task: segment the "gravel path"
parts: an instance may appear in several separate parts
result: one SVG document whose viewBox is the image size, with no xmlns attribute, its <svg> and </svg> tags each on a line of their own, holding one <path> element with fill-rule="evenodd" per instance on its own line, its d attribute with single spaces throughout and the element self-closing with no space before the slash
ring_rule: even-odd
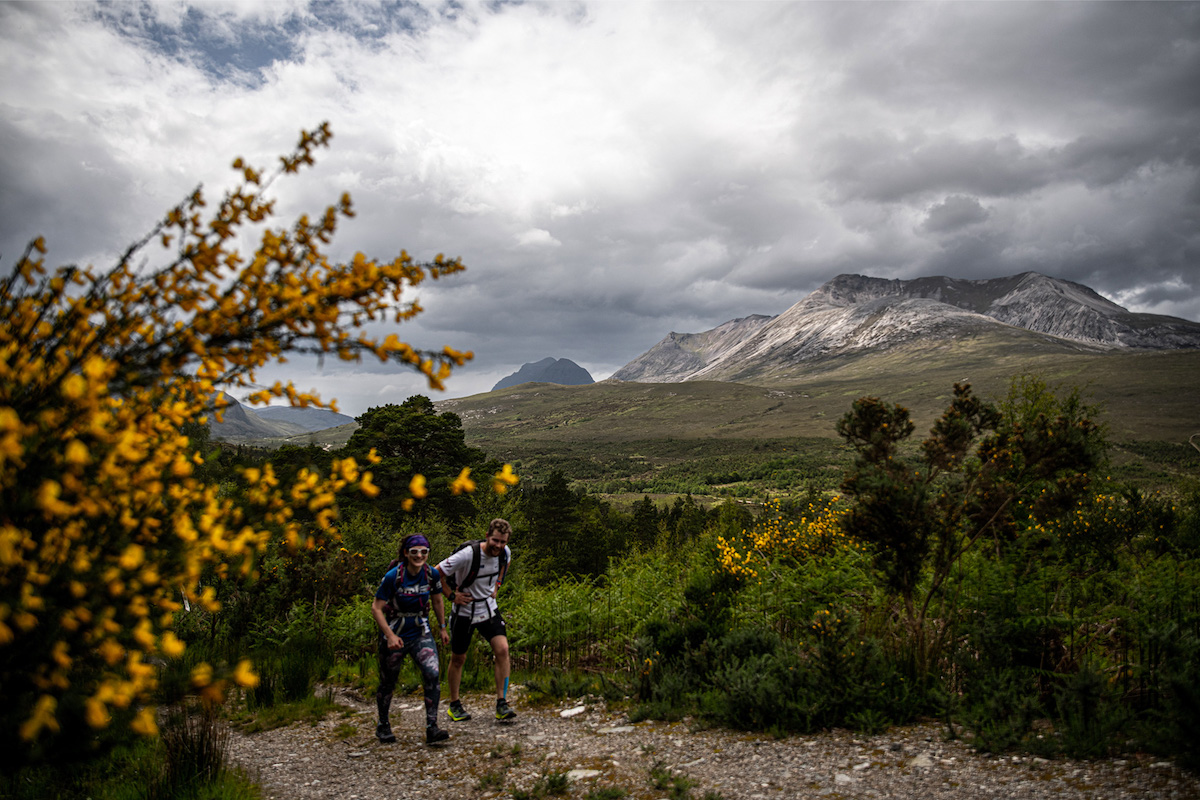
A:
<svg viewBox="0 0 1200 800">
<path fill-rule="evenodd" d="M 583 799 L 606 787 L 621 789 L 627 798 L 755 800 L 782 798 L 909 798 L 919 800 L 981 797 L 1008 800 L 1200 799 L 1200 776 L 1180 770 L 1170 763 L 1140 756 L 1099 762 L 1051 761 L 1023 756 L 991 757 L 977 754 L 960 741 L 943 741 L 942 729 L 933 725 L 906 726 L 875 737 L 840 731 L 781 739 L 724 730 L 692 730 L 686 723 L 631 722 L 621 713 L 608 711 L 602 701 L 576 701 L 556 706 L 529 707 L 514 693 L 518 720 L 500 724 L 491 718 L 489 697 L 467 695 L 463 703 L 477 715 L 468 722 L 444 723 L 453 736 L 445 745 L 425 746 L 420 696 L 397 699 L 391 718 L 398 742 L 383 746 L 374 739 L 373 703 L 341 690 L 334 697 L 347 708 L 343 715 L 331 715 L 315 726 L 301 725 L 231 738 L 231 756 L 263 786 L 265 798 L 412 800 L 431 798 L 512 798 L 515 791 L 537 796 L 562 785 L 564 772 L 570 782 L 561 797 Z"/>
</svg>

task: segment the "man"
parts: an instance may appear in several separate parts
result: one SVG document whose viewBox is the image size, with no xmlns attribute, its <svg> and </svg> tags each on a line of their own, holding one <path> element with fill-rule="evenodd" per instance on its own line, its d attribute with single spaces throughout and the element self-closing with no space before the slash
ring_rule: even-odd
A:
<svg viewBox="0 0 1200 800">
<path fill-rule="evenodd" d="M 422 675 L 426 720 L 426 744 L 432 744 L 449 739 L 449 734 L 437 726 L 437 713 L 440 696 L 440 680 L 438 655 L 428 621 L 428 610 L 431 605 L 437 619 L 443 646 L 450 640 L 445 625 L 443 583 L 438 570 L 428 565 L 429 543 L 424 535 L 416 534 L 403 538 L 399 559 L 385 575 L 372 603 L 372 614 L 380 631 L 378 660 L 380 676 L 377 698 L 378 718 L 377 737 L 383 744 L 397 741 L 389 722 L 390 705 L 404 658 L 410 654 Z"/>
<path fill-rule="evenodd" d="M 453 601 L 450 642 L 451 650 L 448 680 L 451 701 L 448 710 L 449 718 L 455 722 L 469 720 L 472 716 L 463 708 L 459 696 L 462 673 L 472 632 L 476 630 L 490 644 L 494 657 L 495 686 L 497 695 L 495 717 L 499 720 L 513 720 L 517 715 L 507 704 L 506 697 L 510 672 L 509 652 L 505 624 L 497 603 L 497 594 L 506 572 L 511 553 L 507 545 L 512 529 L 510 523 L 503 519 L 495 519 L 490 522 L 484 541 L 459 548 L 437 566 L 443 577 L 443 593 Z"/>
</svg>

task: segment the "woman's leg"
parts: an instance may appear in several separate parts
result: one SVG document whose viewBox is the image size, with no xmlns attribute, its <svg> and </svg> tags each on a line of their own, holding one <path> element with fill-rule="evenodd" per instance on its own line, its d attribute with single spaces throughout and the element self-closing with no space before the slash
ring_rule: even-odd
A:
<svg viewBox="0 0 1200 800">
<path fill-rule="evenodd" d="M 389 650 L 381 642 L 378 653 L 378 662 L 380 679 L 376 695 L 379 724 L 384 725 L 389 724 L 390 706 L 392 702 L 394 691 L 397 683 L 404 654 L 404 650 Z"/>
<path fill-rule="evenodd" d="M 412 653 L 418 668 L 422 676 L 427 728 L 436 727 L 438 706 L 440 699 L 440 677 L 438 655 L 435 642 L 431 633 L 425 633 L 415 643 Z"/>
</svg>

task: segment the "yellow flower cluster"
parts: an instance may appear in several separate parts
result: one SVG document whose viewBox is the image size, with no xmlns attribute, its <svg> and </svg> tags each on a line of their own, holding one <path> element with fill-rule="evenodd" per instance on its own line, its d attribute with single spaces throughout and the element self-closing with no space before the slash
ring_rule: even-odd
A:
<svg viewBox="0 0 1200 800">
<path fill-rule="evenodd" d="M 1170 521 L 1178 511 L 1177 507 L 1165 500 L 1159 492 L 1144 496 L 1139 503 L 1123 495 L 1097 492 L 1078 501 L 1073 509 L 1055 519 L 1045 523 L 1032 519 L 1028 523 L 1031 530 L 1051 535 L 1062 540 L 1086 542 L 1094 540 L 1107 541 L 1114 539 L 1129 541 L 1138 536 L 1152 536 L 1156 542 L 1168 531 Z"/>
<path fill-rule="evenodd" d="M 498 494 L 505 494 L 508 490 L 519 482 L 519 478 L 513 471 L 511 465 L 504 464 L 501 471 L 493 476 L 492 483 L 493 490 Z"/>
<path fill-rule="evenodd" d="M 428 495 L 427 482 L 423 475 L 417 474 L 411 479 L 408 487 L 410 496 L 402 501 L 401 505 L 404 511 L 411 511 L 414 507 L 416 501 L 424 498 Z M 519 478 L 514 472 L 510 464 L 504 464 L 501 470 L 492 477 L 492 489 L 498 494 L 505 494 L 510 487 L 514 486 L 519 482 Z M 450 490 L 453 495 L 457 495 L 474 492 L 477 487 L 476 483 L 470 476 L 471 468 L 463 468 L 460 473 L 450 484 Z"/>
<path fill-rule="evenodd" d="M 746 530 L 732 542 L 718 536 L 718 557 L 721 568 L 732 575 L 744 578 L 758 578 L 761 569 L 767 568 L 774 560 L 782 558 L 804 561 L 822 557 L 845 549 L 862 550 L 865 546 L 847 535 L 840 524 L 842 510 L 838 505 L 839 498 L 834 497 L 831 503 L 825 506 L 810 505 L 799 518 L 789 518 L 782 513 L 779 502 L 775 500 L 770 501 L 752 529 Z"/>
<path fill-rule="evenodd" d="M 107 271 L 69 266 L 46 272 L 44 240 L 35 240 L 0 286 L 0 717 L 26 741 L 60 729 L 62 707 L 82 708 L 87 725 L 102 729 L 118 710 L 141 733 L 154 733 L 155 660 L 180 657 L 185 646 L 171 630 L 174 613 L 185 603 L 217 610 L 214 590 L 198 585 L 202 570 L 253 572 L 257 556 L 272 537 L 299 549 L 313 544 L 310 535 L 333 530 L 337 493 L 353 489 L 374 496 L 373 477 L 351 458 L 336 462 L 327 477 L 302 470 L 293 485 L 284 486 L 269 467 L 245 470 L 245 494 L 232 494 L 197 477 L 202 460 L 186 432 L 223 413 L 217 387 L 255 387 L 255 370 L 292 352 L 332 353 L 352 361 L 368 354 L 412 366 L 435 388 L 472 354 L 449 349 L 419 352 L 391 334 L 379 341 L 358 332 L 370 321 L 409 319 L 421 310 L 416 301 L 402 302 L 404 289 L 464 269 L 458 260 L 416 264 L 406 253 L 382 263 L 358 254 L 347 264 L 330 263 L 323 252 L 340 218 L 353 215 L 348 195 L 313 222 L 303 216 L 290 231 L 266 229 L 256 252 L 244 258 L 233 246 L 245 225 L 262 223 L 274 213 L 262 174 L 236 161 L 244 183 L 204 218 L 205 200 L 198 190 Z M 257 680 L 246 662 L 225 676 L 202 664 L 192 678 L 197 691 L 214 698 L 230 682 L 247 687 Z M 312 149 L 329 143 L 329 128 L 303 133 L 298 149 L 284 159 L 280 174 L 312 162 Z M 256 401 L 286 397 L 293 405 L 337 406 L 278 383 L 253 395 Z M 148 250 L 159 244 L 169 250 L 164 267 L 134 267 L 154 260 Z M 294 514 L 303 508 L 314 523 L 300 524 Z"/>
</svg>

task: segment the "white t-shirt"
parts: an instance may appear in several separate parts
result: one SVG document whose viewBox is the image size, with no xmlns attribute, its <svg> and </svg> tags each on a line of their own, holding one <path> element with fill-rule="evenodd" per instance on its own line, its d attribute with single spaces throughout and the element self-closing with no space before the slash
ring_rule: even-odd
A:
<svg viewBox="0 0 1200 800">
<path fill-rule="evenodd" d="M 484 546 L 480 545 L 480 567 L 475 579 L 464 591 L 473 598 L 473 602 L 462 606 L 455 605 L 452 613 L 457 616 L 470 618 L 473 623 L 489 619 L 497 610 L 498 606 L 493 594 L 499 576 L 500 556 L 489 557 Z M 456 551 L 436 566 L 443 579 L 453 578 L 453 582 L 460 585 L 470 571 L 473 558 L 473 548 L 469 546 Z M 506 559 L 511 565 L 511 551 L 505 546 Z"/>
</svg>

